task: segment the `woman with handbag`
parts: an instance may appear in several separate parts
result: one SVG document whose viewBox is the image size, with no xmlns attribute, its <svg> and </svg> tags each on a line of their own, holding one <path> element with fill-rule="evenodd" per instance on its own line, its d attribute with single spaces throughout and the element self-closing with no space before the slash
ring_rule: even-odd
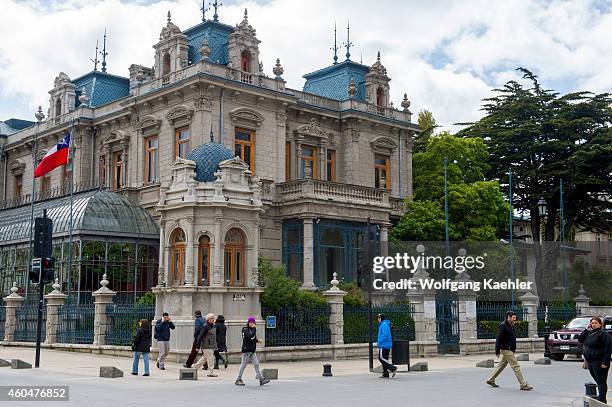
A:
<svg viewBox="0 0 612 407">
<path fill-rule="evenodd" d="M 151 332 L 148 319 L 141 319 L 139 322 L 139 327 L 134 337 L 132 348 L 134 352 L 134 358 L 133 362 L 132 375 L 138 375 L 138 371 L 140 355 L 143 357 L 144 369 L 144 376 L 149 376 L 149 356 L 151 345 Z"/>
<path fill-rule="evenodd" d="M 607 404 L 606 394 L 607 396 L 607 379 L 610 365 L 612 350 L 612 341 L 608 332 L 603 327 L 603 323 L 601 317 L 593 317 L 585 330 L 578 336 L 578 341 L 584 344 L 583 357 L 590 373 L 597 385 L 598 389 L 598 400 Z"/>
</svg>

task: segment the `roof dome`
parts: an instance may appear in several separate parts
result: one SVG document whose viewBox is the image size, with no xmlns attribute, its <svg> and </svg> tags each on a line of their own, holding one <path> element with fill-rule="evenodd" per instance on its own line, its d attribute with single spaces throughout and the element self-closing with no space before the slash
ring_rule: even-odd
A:
<svg viewBox="0 0 612 407">
<path fill-rule="evenodd" d="M 210 182 L 215 180 L 216 178 L 214 174 L 217 170 L 220 162 L 234 158 L 233 154 L 229 149 L 222 145 L 213 141 L 209 141 L 208 143 L 202 145 L 191 151 L 187 158 L 195 162 L 197 166 L 195 170 L 196 174 L 195 180 L 199 182 Z"/>
</svg>

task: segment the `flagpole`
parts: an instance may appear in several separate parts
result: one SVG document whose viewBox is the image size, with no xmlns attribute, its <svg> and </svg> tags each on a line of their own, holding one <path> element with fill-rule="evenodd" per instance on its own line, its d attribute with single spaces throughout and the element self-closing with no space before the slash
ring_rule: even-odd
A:
<svg viewBox="0 0 612 407">
<path fill-rule="evenodd" d="M 32 183 L 31 206 L 31 211 L 29 237 L 29 259 L 27 269 L 29 273 L 31 271 L 33 254 L 33 244 L 34 214 L 34 207 L 36 199 L 35 192 L 35 182 L 34 171 L 32 171 Z M 33 140 L 34 144 L 33 149 L 33 168 L 35 169 L 37 165 L 36 161 L 37 155 L 37 140 L 39 129 L 40 123 L 45 117 L 42 111 L 41 105 L 39 106 L 35 116 L 37 120 L 36 127 Z M 29 278 L 26 278 L 25 297 L 27 301 L 29 289 Z"/>
<path fill-rule="evenodd" d="M 70 139 L 70 150 L 68 164 L 71 170 L 70 173 L 70 210 L 69 233 L 68 262 L 68 270 L 67 293 L 67 304 L 70 304 L 71 298 L 71 284 L 72 262 L 72 248 L 73 226 L 73 199 L 74 181 L 73 183 L 74 175 L 74 160 L 75 128 L 74 119 L 73 117 Z M 77 302 L 77 305 L 80 301 L 80 297 Z M 81 293 L 77 293 L 78 296 Z"/>
</svg>

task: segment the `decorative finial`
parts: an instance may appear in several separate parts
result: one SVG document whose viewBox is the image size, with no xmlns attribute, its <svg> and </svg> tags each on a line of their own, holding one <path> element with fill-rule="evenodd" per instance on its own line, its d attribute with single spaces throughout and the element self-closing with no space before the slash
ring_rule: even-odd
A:
<svg viewBox="0 0 612 407">
<path fill-rule="evenodd" d="M 205 37 L 203 41 L 203 43 L 199 50 L 203 58 L 204 59 L 208 58 L 211 52 L 211 49 L 209 45 L 208 38 L 209 37 Z"/>
<path fill-rule="evenodd" d="M 35 118 L 36 118 L 38 122 L 40 122 L 44 119 L 45 115 L 43 114 L 41 106 L 39 106 L 37 112 L 35 114 Z"/>
<path fill-rule="evenodd" d="M 59 292 L 61 288 L 61 285 L 59 284 L 59 280 L 60 279 L 56 278 L 54 284 L 52 286 L 54 290 L 55 291 Z"/>
<path fill-rule="evenodd" d="M 380 62 L 380 51 L 378 51 L 377 54 L 377 62 Z"/>
<path fill-rule="evenodd" d="M 104 72 L 106 72 L 107 71 L 106 66 L 106 56 L 108 56 L 108 54 L 106 51 L 106 37 L 107 39 L 106 27 L 104 33 L 103 47 L 103 51 L 101 52 L 102 58 L 102 67 L 101 71 Z"/>
<path fill-rule="evenodd" d="M 11 291 L 12 294 L 16 294 L 18 291 L 17 283 L 15 282 L 13 282 L 13 284 L 10 291 Z"/>
<path fill-rule="evenodd" d="M 94 64 L 94 71 L 97 71 L 97 64 L 99 63 L 98 54 L 98 50 L 99 44 L 98 40 L 96 40 L 95 57 L 94 59 L 89 58 Z"/>
<path fill-rule="evenodd" d="M 213 21 L 217 22 L 218 20 L 218 8 L 222 6 L 223 4 L 217 2 L 219 1 L 215 0 L 212 5 L 213 5 L 214 10 Z"/>
<path fill-rule="evenodd" d="M 202 8 L 201 6 L 202 14 L 202 20 L 203 22 L 206 21 L 205 17 L 205 13 L 210 10 L 210 5 L 207 9 L 205 6 L 205 0 L 203 0 L 202 3 Z"/>
<path fill-rule="evenodd" d="M 330 283 L 331 283 L 332 287 L 331 286 L 330 291 L 339 291 L 339 290 L 338 286 L 339 282 L 337 279 L 337 274 L 335 271 L 333 274 L 333 277 Z"/>
<path fill-rule="evenodd" d="M 105 289 L 109 283 L 109 281 L 107 279 L 107 275 L 108 274 L 104 273 L 101 281 L 100 282 L 101 287 L 102 285 L 102 289 Z"/>
<path fill-rule="evenodd" d="M 273 73 L 275 74 L 277 80 L 278 79 L 283 79 L 281 78 L 284 72 L 284 68 L 281 66 L 279 57 L 276 59 L 276 63 L 273 69 Z"/>
<path fill-rule="evenodd" d="M 581 295 L 585 295 L 586 291 L 584 289 L 583 284 L 580 284 L 580 288 L 578 292 L 580 296 Z"/>
<path fill-rule="evenodd" d="M 248 22 L 248 12 L 246 7 L 244 10 L 244 20 L 247 20 Z"/>
<path fill-rule="evenodd" d="M 353 98 L 355 96 L 356 92 L 356 86 L 353 77 L 351 77 L 348 87 L 348 90 L 349 98 Z"/>
<path fill-rule="evenodd" d="M 354 44 L 350 41 L 350 21 L 348 21 L 347 24 L 347 41 L 343 45 L 346 49 L 347 50 L 346 55 L 346 60 L 350 60 L 350 46 L 351 48 Z"/>
<path fill-rule="evenodd" d="M 421 244 L 420 244 L 416 246 L 416 251 L 419 253 L 424 253 L 425 251 L 425 246 Z"/>
<path fill-rule="evenodd" d="M 210 142 L 214 142 L 214 138 L 212 124 L 211 122 L 210 135 Z"/>
<path fill-rule="evenodd" d="M 363 54 L 361 51 L 360 56 L 360 64 L 363 64 Z"/>
<path fill-rule="evenodd" d="M 339 62 L 337 62 L 338 58 L 337 53 L 338 49 L 337 42 L 337 30 L 336 23 L 334 23 L 334 46 L 330 48 L 334 53 L 333 60 L 334 60 L 333 65 L 335 65 Z"/>
<path fill-rule="evenodd" d="M 408 111 L 409 108 L 411 104 L 412 103 L 408 100 L 407 95 L 405 92 L 404 96 L 403 101 L 402 99 L 401 105 L 403 109 L 403 111 Z"/>
<path fill-rule="evenodd" d="M 81 95 L 79 96 L 79 100 L 82 106 L 83 105 L 87 105 L 88 100 L 89 102 L 89 98 L 87 95 L 86 91 L 84 87 L 82 87 L 81 90 Z"/>
<path fill-rule="evenodd" d="M 167 13 L 167 21 L 168 23 L 171 22 L 171 13 L 169 10 Z"/>
</svg>

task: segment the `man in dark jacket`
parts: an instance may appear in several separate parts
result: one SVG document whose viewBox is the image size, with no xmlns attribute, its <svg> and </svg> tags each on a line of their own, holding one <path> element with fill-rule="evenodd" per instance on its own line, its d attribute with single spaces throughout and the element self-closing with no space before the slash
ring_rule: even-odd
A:
<svg viewBox="0 0 612 407">
<path fill-rule="evenodd" d="M 505 367 L 509 364 L 513 370 L 520 385 L 520 390 L 530 390 L 534 388 L 525 381 L 514 353 L 516 350 L 516 335 L 514 325 L 517 319 L 516 315 L 513 311 L 508 311 L 504 322 L 499 325 L 497 334 L 495 351 L 496 357 L 502 356 L 499 364 L 485 383 L 493 387 L 499 387 L 495 382 L 495 380 Z"/>
<path fill-rule="evenodd" d="M 151 332 L 148 319 L 141 319 L 139 322 L 139 326 L 133 339 L 132 349 L 134 352 L 134 358 L 133 362 L 132 375 L 138 375 L 138 367 L 140 357 L 142 354 L 144 366 L 144 376 L 149 376 L 149 356 L 151 345 Z"/>
<path fill-rule="evenodd" d="M 269 383 L 270 379 L 265 379 L 261 373 L 259 367 L 259 362 L 256 353 L 256 344 L 262 341 L 257 338 L 256 329 L 256 321 L 253 316 L 249 316 L 246 326 L 242 328 L 242 338 L 243 338 L 241 363 L 238 376 L 235 382 L 236 386 L 246 386 L 242 379 L 242 376 L 249 360 L 252 362 L 256 373 L 256 378 L 260 381 L 260 386 Z"/>
<path fill-rule="evenodd" d="M 169 343 L 171 334 L 170 330 L 175 329 L 175 326 L 171 320 L 168 313 L 164 312 L 162 318 L 156 322 L 155 331 L 154 337 L 157 341 L 159 352 L 157 362 L 157 367 L 162 370 L 166 370 L 164 365 L 166 357 L 169 353 L 170 347 Z"/>
<path fill-rule="evenodd" d="M 194 339 L 191 352 L 184 366 L 185 367 L 190 368 L 194 362 L 197 355 L 198 349 L 196 345 L 196 342 L 199 336 L 201 329 L 205 325 L 206 321 L 202 316 L 201 310 L 195 310 L 194 333 Z"/>
<path fill-rule="evenodd" d="M 607 382 L 608 373 L 610 368 L 612 349 L 612 339 L 609 334 L 604 328 L 602 319 L 599 317 L 593 317 L 588 326 L 578 337 L 578 341 L 584 344 L 583 357 L 591 375 L 596 382 L 598 387 L 598 395 L 597 399 L 603 403 L 607 403 L 607 393 L 608 389 Z"/>
<path fill-rule="evenodd" d="M 222 352 L 227 353 L 226 338 L 227 327 L 225 325 L 225 320 L 223 315 L 218 315 L 215 323 L 216 341 L 217 348 L 214 350 L 215 362 L 214 369 L 219 369 L 218 364 L 220 360 L 224 365 L 226 370 L 228 366 L 227 354 L 225 358 L 223 358 L 220 353 Z"/>
<path fill-rule="evenodd" d="M 205 363 L 209 366 L 207 377 L 217 377 L 213 370 L 214 362 L 214 351 L 216 348 L 216 337 L 215 324 L 216 316 L 213 314 L 207 314 L 207 323 L 203 326 L 197 339 L 196 340 L 196 347 L 202 350 L 203 355 L 192 367 L 197 369 Z"/>
</svg>

